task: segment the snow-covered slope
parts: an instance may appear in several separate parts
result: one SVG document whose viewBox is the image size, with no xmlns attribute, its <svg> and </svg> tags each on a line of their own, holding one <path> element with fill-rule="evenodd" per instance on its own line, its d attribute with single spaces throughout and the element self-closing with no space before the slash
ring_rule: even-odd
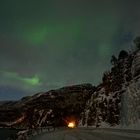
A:
<svg viewBox="0 0 140 140">
<path fill-rule="evenodd" d="M 122 127 L 132 128 L 136 129 L 140 129 L 140 50 L 135 51 L 128 54 L 125 51 L 121 52 L 115 63 L 110 71 L 105 73 L 104 74 L 102 83 L 98 86 L 96 91 L 93 93 L 91 97 L 87 102 L 85 109 L 81 115 L 81 119 L 79 125 L 85 126 L 108 127 L 112 126 L 115 127 L 117 126 Z"/>
<path fill-rule="evenodd" d="M 63 126 L 66 125 L 67 121 L 70 119 L 75 119 L 76 122 L 78 122 L 80 114 L 84 109 L 86 101 L 88 100 L 95 89 L 95 87 L 90 84 L 82 84 L 80 85 L 76 85 L 65 87 L 59 89 L 53 90 L 43 93 L 39 93 L 29 97 L 25 97 L 18 101 L 14 102 L 7 102 L 0 105 L 0 126 L 5 126 L 9 127 L 10 126 L 26 128 L 30 128 L 43 127 L 49 125 Z"/>
<path fill-rule="evenodd" d="M 104 73 L 101 84 L 95 87 L 90 84 L 84 84 L 65 87 L 56 90 L 52 90 L 44 93 L 39 93 L 32 96 L 22 98 L 21 100 L 12 102 L 12 101 L 0 103 L 0 126 L 12 124 L 16 125 L 18 127 L 27 127 L 34 128 L 42 126 L 50 125 L 64 125 L 69 120 L 75 119 L 77 125 L 79 121 L 79 125 L 83 126 L 110 127 L 117 127 L 115 126 L 139 129 L 140 123 L 140 50 L 135 50 L 137 51 L 127 53 L 126 51 L 121 51 L 118 57 L 112 60 L 113 64 L 111 70 Z"/>
<path fill-rule="evenodd" d="M 132 64 L 132 68 L 131 69 L 133 78 L 132 79 L 128 84 L 129 85 L 125 86 L 125 91 L 122 96 L 122 112 L 121 110 L 122 115 L 121 119 L 121 123 L 123 127 L 128 127 L 136 129 L 140 129 L 140 51 L 136 51 L 134 57 Z"/>
<path fill-rule="evenodd" d="M 123 127 L 128 127 L 136 129 L 140 129 L 140 77 L 135 77 L 129 84 L 126 88 L 125 92 L 123 93 L 122 100 L 122 109 L 121 114 L 122 112 L 121 121 Z"/>
</svg>

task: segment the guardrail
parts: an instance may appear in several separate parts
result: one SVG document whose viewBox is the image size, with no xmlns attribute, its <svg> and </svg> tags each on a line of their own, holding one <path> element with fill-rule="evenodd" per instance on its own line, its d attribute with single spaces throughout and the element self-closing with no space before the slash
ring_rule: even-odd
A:
<svg viewBox="0 0 140 140">
<path fill-rule="evenodd" d="M 46 127 L 39 127 L 34 129 L 30 129 L 19 131 L 16 135 L 9 138 L 7 139 L 10 140 L 27 140 L 34 136 L 39 135 L 45 132 L 48 132 L 55 131 L 55 127 L 53 126 L 48 126 Z"/>
</svg>

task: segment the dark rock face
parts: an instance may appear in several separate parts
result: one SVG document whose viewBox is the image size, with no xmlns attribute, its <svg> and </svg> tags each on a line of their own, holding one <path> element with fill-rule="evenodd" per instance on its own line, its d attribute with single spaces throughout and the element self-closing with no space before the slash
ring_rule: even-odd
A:
<svg viewBox="0 0 140 140">
<path fill-rule="evenodd" d="M 70 120 L 74 120 L 78 123 L 82 125 L 92 125 L 99 126 L 105 123 L 111 125 L 111 126 L 118 125 L 121 123 L 128 124 L 131 122 L 137 122 L 140 117 L 140 78 L 140 50 L 136 50 L 136 51 L 128 53 L 124 51 L 121 51 L 117 59 L 114 55 L 111 60 L 112 66 L 111 70 L 104 73 L 101 84 L 95 87 L 90 84 L 85 84 L 70 86 L 62 88 L 56 90 L 52 90 L 45 93 L 38 93 L 33 96 L 25 97 L 18 101 L 12 101 L 0 103 L 0 126 L 19 127 L 30 128 L 34 128 L 42 126 L 52 125 L 59 126 L 64 126 Z"/>
<path fill-rule="evenodd" d="M 138 108 L 136 114 L 132 116 L 131 114 L 134 114 L 134 110 L 139 107 L 139 105 L 138 101 L 140 100 L 139 93 L 140 92 L 138 86 L 139 88 L 140 74 L 140 50 L 136 50 L 138 51 L 130 52 L 129 54 L 124 51 L 121 51 L 118 58 L 113 57 L 112 61 L 111 61 L 113 65 L 110 71 L 104 73 L 102 80 L 102 83 L 98 86 L 97 87 L 96 91 L 92 94 L 91 98 L 88 100 L 84 111 L 82 114 L 82 118 L 80 124 L 83 125 L 93 125 L 98 126 L 102 125 L 107 124 L 112 126 L 121 124 L 122 118 L 124 118 L 123 122 L 128 122 L 127 124 L 132 120 L 133 120 L 140 117 L 139 110 Z M 132 104 L 137 103 L 137 106 Z M 136 96 L 135 98 L 133 97 Z"/>
<path fill-rule="evenodd" d="M 78 85 L 61 88 L 56 90 L 52 90 L 45 93 L 39 93 L 33 96 L 27 97 L 25 97 L 18 101 L 14 102 L 7 102 L 0 105 L 0 125 L 3 126 L 10 126 L 8 127 L 16 126 L 14 127 L 34 128 L 42 126 L 51 125 L 64 126 L 68 120 L 69 119 L 74 119 L 78 122 L 79 118 L 80 120 L 80 115 L 83 111 L 85 107 L 86 101 L 90 98 L 92 93 L 95 91 L 95 87 L 90 84 L 81 84 L 83 85 Z"/>
</svg>

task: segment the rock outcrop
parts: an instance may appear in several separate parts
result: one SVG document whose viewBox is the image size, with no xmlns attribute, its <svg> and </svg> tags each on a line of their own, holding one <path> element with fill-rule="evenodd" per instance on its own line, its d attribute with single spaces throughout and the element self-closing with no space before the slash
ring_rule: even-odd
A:
<svg viewBox="0 0 140 140">
<path fill-rule="evenodd" d="M 113 66 L 112 66 L 111 70 L 104 73 L 101 84 L 95 87 L 90 84 L 86 84 L 70 86 L 62 88 L 56 90 L 52 90 L 45 93 L 38 93 L 33 96 L 25 97 L 18 101 L 12 101 L 0 103 L 0 126 L 14 127 L 27 128 L 33 128 L 50 125 L 61 126 L 65 126 L 69 120 L 74 120 L 78 124 L 84 126 L 102 126 L 105 124 L 112 126 L 120 125 L 125 126 L 130 126 L 136 124 L 140 124 L 140 62 L 140 50 L 135 50 L 137 51 L 127 53 L 127 52 L 123 50 L 120 53 L 118 57 L 113 56 L 111 61 Z"/>
<path fill-rule="evenodd" d="M 80 119 L 80 115 L 83 110 L 84 110 L 86 102 L 91 96 L 95 89 L 95 87 L 90 84 L 84 84 L 80 85 L 76 85 L 62 88 L 56 90 L 52 90 L 45 93 L 39 93 L 33 96 L 27 97 L 25 97 L 18 101 L 14 102 L 6 102 L 0 105 L 0 125 L 3 126 L 15 127 L 28 128 L 33 128 L 50 125 L 65 126 L 68 120 L 71 119 L 75 119 L 76 123 Z"/>
<path fill-rule="evenodd" d="M 92 94 L 91 98 L 88 100 L 84 111 L 82 114 L 82 118 L 80 122 L 80 125 L 97 126 L 105 126 L 103 125 L 114 126 L 119 125 L 123 127 L 123 126 L 127 126 L 128 127 L 132 125 L 135 126 L 140 124 L 140 50 L 135 50 L 137 51 L 131 52 L 128 54 L 124 51 L 121 52 L 118 58 L 115 58 L 114 60 L 113 66 L 110 71 L 104 73 L 102 83 L 98 86 L 97 87 L 96 91 Z"/>
</svg>

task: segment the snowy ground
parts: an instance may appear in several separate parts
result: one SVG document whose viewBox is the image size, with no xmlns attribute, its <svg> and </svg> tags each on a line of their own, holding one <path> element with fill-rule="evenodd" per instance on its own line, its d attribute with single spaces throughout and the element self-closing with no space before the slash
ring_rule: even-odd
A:
<svg viewBox="0 0 140 140">
<path fill-rule="evenodd" d="M 57 130 L 52 132 L 48 132 L 37 136 L 32 137 L 30 140 L 140 140 L 140 131 L 128 130 L 124 130 L 102 129 L 89 129 L 81 128 L 77 128 L 75 129 L 67 129 Z"/>
</svg>

